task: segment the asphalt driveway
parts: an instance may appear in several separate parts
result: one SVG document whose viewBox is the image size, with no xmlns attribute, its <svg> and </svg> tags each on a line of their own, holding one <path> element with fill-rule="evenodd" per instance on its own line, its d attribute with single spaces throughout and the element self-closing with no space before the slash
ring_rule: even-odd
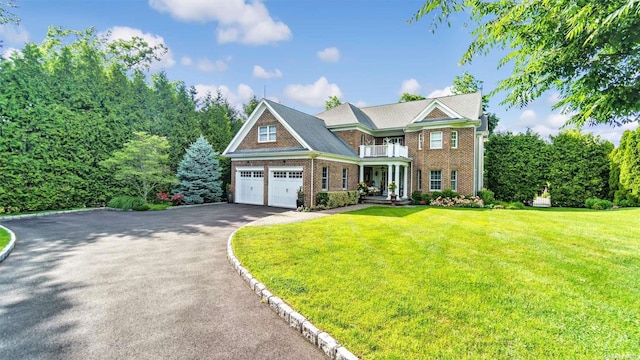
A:
<svg viewBox="0 0 640 360">
<path fill-rule="evenodd" d="M 325 359 L 323 354 L 282 321 L 268 307 L 263 305 L 226 261 L 226 242 L 231 232 L 246 223 L 284 210 L 261 207 L 222 204 L 209 206 L 181 208 L 158 212 L 114 212 L 101 210 L 3 222 L 18 236 L 17 246 L 7 260 L 0 264 L 0 359 Z"/>
</svg>

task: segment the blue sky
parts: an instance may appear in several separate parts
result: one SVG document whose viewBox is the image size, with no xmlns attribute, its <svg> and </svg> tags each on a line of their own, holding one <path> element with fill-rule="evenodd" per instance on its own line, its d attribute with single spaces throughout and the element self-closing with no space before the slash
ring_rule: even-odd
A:
<svg viewBox="0 0 640 360">
<path fill-rule="evenodd" d="M 41 43 L 49 25 L 81 30 L 93 26 L 99 32 L 112 31 L 112 37 L 142 36 L 151 44 L 162 43 L 170 49 L 161 62 L 154 64 L 152 71 L 164 69 L 172 80 L 180 80 L 204 93 L 218 89 L 235 105 L 239 106 L 255 94 L 260 99 L 266 91 L 267 97 L 288 106 L 313 114 L 323 111 L 324 102 L 331 94 L 359 106 L 395 103 L 404 91 L 428 96 L 445 95 L 455 76 L 467 71 L 484 82 L 485 92 L 491 91 L 500 79 L 508 75 L 510 68 L 497 69 L 499 52 L 476 58 L 471 65 L 458 66 L 458 62 L 470 41 L 470 28 L 463 26 L 464 19 L 454 19 L 450 27 L 440 27 L 434 34 L 429 31 L 430 23 L 428 17 L 413 25 L 406 22 L 424 1 L 417 0 L 394 1 L 390 0 L 167 0 L 17 0 L 18 9 L 13 12 L 22 20 L 19 26 L 8 25 L 0 26 L 0 39 L 4 40 L 3 52 L 21 48 L 26 41 Z M 498 130 L 517 132 L 531 128 L 544 136 L 556 133 L 568 116 L 552 110 L 557 94 L 549 93 L 523 109 L 518 108 L 506 109 L 501 103 L 505 94 L 498 94 L 491 99 L 489 109 L 501 118 Z M 637 124 L 618 128 L 603 126 L 587 129 L 617 144 L 624 129 L 636 129 Z"/>
</svg>

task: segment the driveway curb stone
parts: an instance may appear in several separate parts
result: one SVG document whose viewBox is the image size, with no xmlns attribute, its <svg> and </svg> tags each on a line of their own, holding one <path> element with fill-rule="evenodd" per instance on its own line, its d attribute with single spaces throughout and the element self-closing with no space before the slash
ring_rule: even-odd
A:
<svg viewBox="0 0 640 360">
<path fill-rule="evenodd" d="M 9 255 L 15 247 L 16 241 L 17 240 L 14 232 L 10 229 L 1 225 L 0 226 L 0 227 L 8 232 L 10 237 L 9 243 L 0 251 L 0 263 L 2 263 Z"/>
<path fill-rule="evenodd" d="M 319 349 L 332 360 L 358 360 L 358 358 L 329 334 L 320 330 L 303 316 L 278 297 L 274 296 L 267 288 L 250 274 L 249 270 L 244 267 L 234 254 L 232 246 L 232 241 L 235 233 L 242 228 L 239 228 L 229 236 L 227 247 L 227 256 L 230 264 L 262 301 L 281 317 L 284 321 L 301 334 L 305 338 Z M 299 222 L 313 219 L 338 213 L 357 210 L 369 206 L 353 206 L 345 208 L 335 209 L 332 211 L 320 213 L 297 212 L 293 211 L 277 215 L 273 215 L 246 225 L 244 226 L 256 226 L 283 223 Z"/>
</svg>

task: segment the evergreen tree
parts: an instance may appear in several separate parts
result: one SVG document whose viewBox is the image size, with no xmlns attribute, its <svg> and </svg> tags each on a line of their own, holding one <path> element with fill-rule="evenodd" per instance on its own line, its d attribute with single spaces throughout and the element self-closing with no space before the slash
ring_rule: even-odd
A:
<svg viewBox="0 0 640 360">
<path fill-rule="evenodd" d="M 218 156 L 218 153 L 214 151 L 210 143 L 201 135 L 187 150 L 183 158 L 178 167 L 177 178 L 180 183 L 176 188 L 176 192 L 183 193 L 185 204 L 197 204 L 211 202 L 219 202 L 222 194 Z"/>
</svg>

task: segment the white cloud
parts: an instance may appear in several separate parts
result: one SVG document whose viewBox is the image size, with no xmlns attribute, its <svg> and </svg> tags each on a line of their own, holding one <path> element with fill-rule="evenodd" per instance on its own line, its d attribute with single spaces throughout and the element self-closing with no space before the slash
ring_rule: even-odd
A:
<svg viewBox="0 0 640 360">
<path fill-rule="evenodd" d="M 334 63 L 339 61 L 340 57 L 340 50 L 335 47 L 330 47 L 317 52 L 317 57 L 321 60 L 325 62 L 332 62 Z"/>
<path fill-rule="evenodd" d="M 368 105 L 365 101 L 359 100 L 361 101 L 357 101 L 354 105 L 359 108 L 368 106 Z"/>
<path fill-rule="evenodd" d="M 618 146 L 621 139 L 623 133 L 627 130 L 634 130 L 638 128 L 639 124 L 637 121 L 632 123 L 628 123 L 621 126 L 615 127 L 604 124 L 598 125 L 594 127 L 590 128 L 586 128 L 585 130 L 599 136 L 604 139 L 612 142 L 616 146 Z"/>
<path fill-rule="evenodd" d="M 429 98 L 433 98 L 438 97 L 448 96 L 453 94 L 451 90 L 451 86 L 448 86 L 443 89 L 434 90 L 425 97 Z"/>
<path fill-rule="evenodd" d="M 547 102 L 551 105 L 553 105 L 557 104 L 560 100 L 560 94 L 557 92 L 553 92 L 549 94 L 547 98 Z"/>
<path fill-rule="evenodd" d="M 218 90 L 219 90 L 223 97 L 225 97 L 230 104 L 238 110 L 242 110 L 242 105 L 248 102 L 254 94 L 254 92 L 251 87 L 242 83 L 234 90 L 224 85 L 211 85 L 199 84 L 194 86 L 197 92 L 197 98 L 202 99 L 209 93 L 215 96 Z"/>
<path fill-rule="evenodd" d="M 6 24 L 0 26 L 0 36 L 4 38 L 7 43 L 15 45 L 21 45 L 29 41 L 29 33 L 24 27 Z"/>
<path fill-rule="evenodd" d="M 192 21 L 205 22 L 214 21 L 218 22 L 217 35 L 217 42 L 222 43 L 236 42 L 253 45 L 262 45 L 291 39 L 292 34 L 288 26 L 281 21 L 277 21 L 272 18 L 268 10 L 261 0 L 254 0 L 247 4 L 244 0 L 196 0 L 192 1 L 176 0 L 149 0 L 149 5 L 157 11 L 170 14 L 175 18 L 185 21 Z"/>
<path fill-rule="evenodd" d="M 181 64 L 187 66 L 191 66 L 193 62 L 191 58 L 187 56 L 185 56 L 181 58 Z"/>
<path fill-rule="evenodd" d="M 520 123 L 523 127 L 527 127 L 528 128 L 533 126 L 536 124 L 537 116 L 537 115 L 534 110 L 528 109 L 521 113 L 520 118 L 519 116 Z"/>
<path fill-rule="evenodd" d="M 2 58 L 7 59 L 9 59 L 13 53 L 21 54 L 20 53 L 22 52 L 18 49 L 14 48 L 9 47 L 11 48 L 7 48 L 2 54 Z"/>
<path fill-rule="evenodd" d="M 422 87 L 417 80 L 412 78 L 413 79 L 403 80 L 401 88 L 399 94 L 401 95 L 405 93 L 414 94 L 419 94 L 420 91 Z"/>
<path fill-rule="evenodd" d="M 145 33 L 139 29 L 123 26 L 116 26 L 108 29 L 108 32 L 100 33 L 101 36 L 106 36 L 107 41 L 113 41 L 118 39 L 129 40 L 135 37 L 141 38 L 149 44 L 149 46 L 163 45 L 167 48 L 167 52 L 162 57 L 160 61 L 152 63 L 150 67 L 151 70 L 157 70 L 161 68 L 168 68 L 174 65 L 176 62 L 171 51 L 165 42 L 163 37 L 161 36 L 149 33 Z"/>
<path fill-rule="evenodd" d="M 275 69 L 275 70 L 270 72 L 266 70 L 262 67 L 258 65 L 255 65 L 253 69 L 253 76 L 257 78 L 267 79 L 272 78 L 278 78 L 282 77 L 282 73 L 279 69 Z"/>
<path fill-rule="evenodd" d="M 566 114 L 554 113 L 552 114 L 551 114 L 547 117 L 546 122 L 549 126 L 553 128 L 559 129 L 568 121 L 571 116 L 571 114 Z"/>
<path fill-rule="evenodd" d="M 222 60 L 216 60 L 215 62 L 205 58 L 202 59 L 200 59 L 196 62 L 196 66 L 200 71 L 207 72 L 224 72 L 229 66 Z"/>
<path fill-rule="evenodd" d="M 293 84 L 286 86 L 285 91 L 284 89 L 286 95 L 293 100 L 301 104 L 314 107 L 320 107 L 324 106 L 326 101 L 329 97 L 336 96 L 341 99 L 342 93 L 338 85 L 329 83 L 325 77 L 320 77 L 315 83 L 308 85 Z"/>
</svg>

